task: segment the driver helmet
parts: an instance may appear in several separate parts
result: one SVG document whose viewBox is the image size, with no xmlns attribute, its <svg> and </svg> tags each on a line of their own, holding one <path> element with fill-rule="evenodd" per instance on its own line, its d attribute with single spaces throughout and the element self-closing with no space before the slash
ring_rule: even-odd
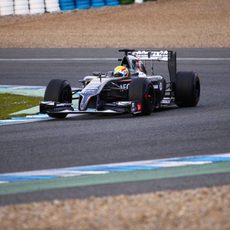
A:
<svg viewBox="0 0 230 230">
<path fill-rule="evenodd" d="M 129 77 L 129 71 L 126 67 L 122 66 L 118 66 L 114 69 L 113 74 L 113 76 L 116 77 L 122 77 L 126 78 Z"/>
</svg>

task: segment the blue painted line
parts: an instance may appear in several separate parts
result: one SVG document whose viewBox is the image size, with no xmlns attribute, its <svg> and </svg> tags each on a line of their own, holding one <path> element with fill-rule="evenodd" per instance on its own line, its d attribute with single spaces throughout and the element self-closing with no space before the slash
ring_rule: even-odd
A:
<svg viewBox="0 0 230 230">
<path fill-rule="evenodd" d="M 18 90 L 16 89 L 23 90 L 44 90 L 47 88 L 44 86 L 27 86 L 11 85 L 0 85 L 0 89 L 11 89 Z"/>
<path fill-rule="evenodd" d="M 46 120 L 50 120 L 53 119 L 48 116 L 49 115 L 44 114 L 40 114 L 36 115 L 29 115 L 25 117 L 14 117 L 10 119 L 4 120 L 0 120 L 0 126 L 16 124 L 18 124 L 30 122 L 34 122 Z"/>
<path fill-rule="evenodd" d="M 173 159 L 170 161 L 178 161 L 182 162 L 186 161 L 199 162 L 197 161 L 208 162 L 223 162 L 230 161 L 230 158 L 226 156 L 227 157 L 221 156 L 223 157 L 213 156 L 206 156 L 202 157 L 198 156 L 196 158 L 196 156 L 194 157 L 187 157 L 183 158 Z"/>
<path fill-rule="evenodd" d="M 118 172 L 143 171 L 160 169 L 174 167 L 180 167 L 189 166 L 210 164 L 215 163 L 226 162 L 230 162 L 230 153 L 226 153 L 226 154 L 194 156 L 174 158 L 160 159 L 156 159 L 152 160 L 131 162 L 119 163 L 98 165 L 74 167 L 66 168 L 52 169 L 24 172 L 10 173 L 0 174 L 0 182 L 7 182 L 9 183 L 21 181 L 46 180 L 59 178 L 63 177 L 80 176 L 92 174 L 102 174 Z"/>
<path fill-rule="evenodd" d="M 161 167 L 153 166 L 135 165 L 137 166 L 101 166 L 83 167 L 79 167 L 68 169 L 71 171 L 79 171 L 83 172 L 88 171 L 96 171 L 94 172 L 101 171 L 118 172 L 136 171 L 141 170 L 151 170 L 158 169 Z"/>
<path fill-rule="evenodd" d="M 8 121 L 9 120 L 2 122 L 0 120 L 0 126 L 11 125 L 19 124 L 24 123 L 26 122 L 24 121 L 16 121 L 10 120 Z"/>
<path fill-rule="evenodd" d="M 0 181 L 5 182 L 15 182 L 26 181 L 41 180 L 47 180 L 59 178 L 56 176 L 13 176 L 15 177 L 7 176 L 1 176 L 0 179 Z"/>
<path fill-rule="evenodd" d="M 46 120 L 50 117 L 48 115 L 44 114 L 44 115 L 42 114 L 40 115 L 32 115 L 24 117 L 14 117 L 9 120 L 13 120 L 13 121 L 17 120 L 15 121 L 20 120 L 25 120 L 23 121 L 32 120 Z"/>
</svg>

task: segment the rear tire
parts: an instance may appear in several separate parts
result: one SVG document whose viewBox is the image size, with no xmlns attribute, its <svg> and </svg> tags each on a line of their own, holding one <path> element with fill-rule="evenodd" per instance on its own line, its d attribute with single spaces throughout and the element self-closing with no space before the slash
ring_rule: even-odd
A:
<svg viewBox="0 0 230 230">
<path fill-rule="evenodd" d="M 56 79 L 54 79 L 50 81 L 47 87 L 45 92 L 44 101 L 52 101 L 62 103 L 72 103 L 72 92 L 71 87 L 68 81 L 66 80 Z M 58 114 L 54 113 L 48 113 L 49 116 L 55 118 L 65 118 L 67 115 L 67 113 L 62 113 Z"/>
<path fill-rule="evenodd" d="M 175 89 L 175 102 L 177 106 L 182 107 L 193 107 L 197 105 L 199 101 L 200 95 L 200 82 L 199 78 L 196 73 L 190 72 L 178 72 L 176 76 Z"/>
<path fill-rule="evenodd" d="M 142 105 L 142 114 L 145 115 L 150 115 L 153 110 L 154 110 L 155 104 L 155 95 L 153 85 L 148 79 L 144 78 L 134 78 L 131 82 L 129 86 L 129 100 L 136 102 L 140 102 Z"/>
</svg>

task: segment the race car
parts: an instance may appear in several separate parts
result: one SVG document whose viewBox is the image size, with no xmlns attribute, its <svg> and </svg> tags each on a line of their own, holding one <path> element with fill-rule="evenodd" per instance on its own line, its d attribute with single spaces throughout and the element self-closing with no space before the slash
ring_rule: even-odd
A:
<svg viewBox="0 0 230 230">
<path fill-rule="evenodd" d="M 197 73 L 193 72 L 177 72 L 177 65 L 176 52 L 167 50 L 162 51 L 152 50 L 141 50 L 139 51 L 127 49 L 123 49 L 119 52 L 124 52 L 123 58 L 119 59 L 120 65 L 113 70 L 106 73 L 96 72 L 91 75 L 83 77 L 80 81 L 82 86 L 81 88 L 72 89 L 68 81 L 59 79 L 54 79 L 50 81 L 46 89 L 44 97 L 44 101 L 40 103 L 40 113 L 45 113 L 54 118 L 65 118 L 68 114 L 87 113 L 101 113 L 118 114 L 129 113 L 134 115 L 139 114 L 146 115 L 150 115 L 153 111 L 157 109 L 175 105 L 179 107 L 193 107 L 198 104 L 200 96 L 200 81 Z M 157 62 L 163 62 L 167 63 L 167 70 L 168 74 L 164 76 L 154 73 L 154 67 Z M 151 72 L 149 75 L 146 67 L 149 63 L 151 68 Z M 74 99 L 78 103 L 72 103 Z"/>
</svg>

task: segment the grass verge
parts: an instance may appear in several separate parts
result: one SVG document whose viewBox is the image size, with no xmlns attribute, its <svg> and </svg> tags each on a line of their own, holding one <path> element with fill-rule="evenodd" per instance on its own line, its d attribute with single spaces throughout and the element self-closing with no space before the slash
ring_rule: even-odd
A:
<svg viewBox="0 0 230 230">
<path fill-rule="evenodd" d="M 15 112 L 30 108 L 38 105 L 41 100 L 42 102 L 42 97 L 33 97 L 17 95 L 9 94 L 0 94 L 0 119 L 7 119 L 11 117 L 10 114 Z M 21 114 L 20 116 L 22 116 Z"/>
</svg>

